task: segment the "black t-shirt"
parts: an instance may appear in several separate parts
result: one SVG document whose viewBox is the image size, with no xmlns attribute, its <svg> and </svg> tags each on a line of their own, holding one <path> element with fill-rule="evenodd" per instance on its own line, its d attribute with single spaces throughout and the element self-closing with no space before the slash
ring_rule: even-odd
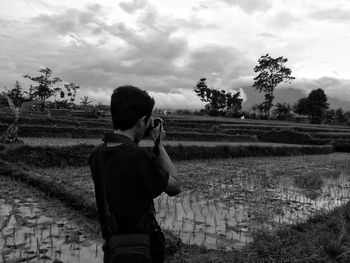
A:
<svg viewBox="0 0 350 263">
<path fill-rule="evenodd" d="M 107 147 L 104 143 L 95 148 L 90 157 L 89 164 L 95 187 L 95 193 L 101 226 L 107 222 L 103 211 L 103 195 L 101 183 L 101 176 L 103 176 L 103 180 L 106 186 L 107 193 L 110 210 L 114 215 L 120 228 L 125 229 L 136 225 L 141 216 L 148 211 L 150 207 L 153 207 L 153 199 L 160 195 L 165 189 L 169 178 L 169 174 L 157 164 L 155 156 L 141 148 L 127 137 L 119 134 L 109 134 L 104 136 L 104 141 L 108 142 L 121 143 L 118 146 Z"/>
</svg>

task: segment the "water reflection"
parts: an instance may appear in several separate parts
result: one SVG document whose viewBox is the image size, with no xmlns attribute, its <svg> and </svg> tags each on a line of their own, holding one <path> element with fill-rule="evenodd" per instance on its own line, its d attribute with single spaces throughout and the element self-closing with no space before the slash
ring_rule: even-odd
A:
<svg viewBox="0 0 350 263">
<path fill-rule="evenodd" d="M 30 262 L 35 259 L 35 262 L 88 262 L 86 263 L 102 262 L 102 258 L 101 245 L 99 241 L 88 239 L 83 230 L 73 223 L 68 221 L 62 217 L 62 220 L 56 221 L 49 217 L 45 216 L 45 212 L 39 206 L 37 202 L 32 198 L 9 200 L 2 198 L 0 201 L 0 236 L 1 234 L 0 244 L 1 258 L 2 262 Z"/>
<path fill-rule="evenodd" d="M 293 182 L 293 178 L 286 176 L 278 180 L 273 175 L 268 169 L 263 173 L 253 173 L 243 169 L 236 176 L 229 179 L 220 179 L 211 181 L 206 189 L 185 192 L 178 196 L 172 198 L 162 194 L 155 202 L 158 220 L 163 228 L 171 231 L 179 236 L 184 243 L 203 245 L 209 248 L 229 250 L 233 248 L 239 248 L 252 241 L 252 233 L 259 229 L 274 230 L 292 224 L 304 222 L 311 216 L 324 213 L 349 201 L 350 197 L 350 186 L 349 177 L 343 172 L 331 177 L 321 176 L 323 183 L 320 189 L 308 189 L 299 184 L 297 188 Z"/>
</svg>

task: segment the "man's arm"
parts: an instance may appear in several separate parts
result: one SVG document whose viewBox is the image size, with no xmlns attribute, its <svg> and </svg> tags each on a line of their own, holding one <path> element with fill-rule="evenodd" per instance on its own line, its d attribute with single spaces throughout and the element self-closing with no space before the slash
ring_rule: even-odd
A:
<svg viewBox="0 0 350 263">
<path fill-rule="evenodd" d="M 157 139 L 160 134 L 160 141 L 158 146 L 159 148 L 159 154 L 157 157 L 157 161 L 160 166 L 166 171 L 169 173 L 169 177 L 168 184 L 165 190 L 163 191 L 166 193 L 170 196 L 174 196 L 180 193 L 181 191 L 181 187 L 179 181 L 179 180 L 176 174 L 176 170 L 162 143 L 163 140 L 165 136 L 165 131 L 163 127 L 163 124 L 160 132 L 158 128 L 153 129 L 150 134 L 153 141 L 156 142 Z"/>
<path fill-rule="evenodd" d="M 181 188 L 176 172 L 175 168 L 164 147 L 161 143 L 159 146 L 159 155 L 157 158 L 157 160 L 160 166 L 169 173 L 169 177 L 168 184 L 165 190 L 163 191 L 166 193 L 170 196 L 174 196 L 180 193 L 181 192 Z"/>
</svg>

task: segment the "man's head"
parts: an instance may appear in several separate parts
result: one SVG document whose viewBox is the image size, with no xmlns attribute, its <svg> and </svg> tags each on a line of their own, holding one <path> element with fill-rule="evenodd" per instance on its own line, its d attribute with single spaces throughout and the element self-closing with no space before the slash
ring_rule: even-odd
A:
<svg viewBox="0 0 350 263">
<path fill-rule="evenodd" d="M 113 124 L 113 129 L 125 131 L 134 128 L 136 124 L 136 126 L 144 125 L 148 125 L 150 120 L 154 105 L 155 104 L 154 99 L 149 96 L 146 91 L 144 91 L 136 87 L 128 85 L 124 85 L 126 86 L 121 86 L 115 89 L 111 97 L 111 112 Z M 142 126 L 142 130 L 139 132 L 143 132 L 144 127 Z M 138 136 L 142 136 L 139 133 Z"/>
</svg>

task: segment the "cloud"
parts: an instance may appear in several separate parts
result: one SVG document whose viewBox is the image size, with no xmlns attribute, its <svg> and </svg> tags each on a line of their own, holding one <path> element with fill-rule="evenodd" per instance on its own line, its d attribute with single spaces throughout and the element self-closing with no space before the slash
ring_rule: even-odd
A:
<svg viewBox="0 0 350 263">
<path fill-rule="evenodd" d="M 119 5 L 124 11 L 128 13 L 132 13 L 140 9 L 142 9 L 147 6 L 147 1 L 145 0 L 134 0 L 131 2 L 121 2 Z"/>
<path fill-rule="evenodd" d="M 315 79 L 305 79 L 305 78 L 293 81 L 293 87 L 304 90 L 307 95 L 311 90 L 320 88 L 324 90 L 327 96 L 329 96 L 342 100 L 350 102 L 350 80 L 346 79 L 338 79 L 330 77 L 321 77 L 323 78 Z"/>
<path fill-rule="evenodd" d="M 257 35 L 260 37 L 271 38 L 277 38 L 277 36 L 273 34 L 269 33 L 262 33 Z"/>
<path fill-rule="evenodd" d="M 87 32 L 92 33 L 96 33 L 96 29 L 99 25 L 103 24 L 102 15 L 102 7 L 97 4 L 87 6 L 82 10 L 77 9 L 73 8 L 67 9 L 57 14 L 41 14 L 35 18 L 31 19 L 31 23 L 35 25 L 44 32 L 46 31 L 52 33 L 50 34 L 56 33 L 60 35 L 73 34 L 83 34 Z"/>
<path fill-rule="evenodd" d="M 230 46 L 213 44 L 211 45 L 206 45 L 193 51 L 190 55 L 189 62 L 187 65 L 188 69 L 195 75 L 207 76 L 214 74 L 220 74 L 224 80 L 224 82 L 237 78 L 237 77 L 249 75 L 251 72 L 248 65 L 255 64 L 248 57 L 246 54 L 235 48 Z"/>
<path fill-rule="evenodd" d="M 195 4 L 192 8 L 192 11 L 196 12 L 209 9 L 210 8 L 208 4 L 203 1 L 198 1 L 200 2 L 195 2 Z"/>
<path fill-rule="evenodd" d="M 245 12 L 249 14 L 259 11 L 265 11 L 271 8 L 272 6 L 272 4 L 267 0 L 222 0 L 225 2 L 230 5 L 233 5 L 238 6 Z"/>
<path fill-rule="evenodd" d="M 240 98 L 244 101 L 243 102 L 247 101 L 247 95 L 244 90 L 245 89 L 241 88 L 239 90 L 240 94 Z"/>
<path fill-rule="evenodd" d="M 309 15 L 310 17 L 315 19 L 322 20 L 338 22 L 346 22 L 350 20 L 350 9 L 347 9 L 335 7 L 336 8 L 327 9 L 323 9 L 312 12 Z"/>
<path fill-rule="evenodd" d="M 168 23 L 173 23 L 177 25 L 177 27 L 181 28 L 182 29 L 199 30 L 218 29 L 220 28 L 220 26 L 216 24 L 212 23 L 208 23 L 208 22 L 193 15 L 187 19 L 179 18 L 174 18 L 168 19 L 170 18 L 164 18 L 165 21 L 168 20 Z"/>
<path fill-rule="evenodd" d="M 110 92 L 106 92 L 106 89 L 102 88 L 95 88 L 97 89 L 93 89 L 85 90 L 83 93 L 80 89 L 77 93 L 77 98 L 85 96 L 88 96 L 89 100 L 93 101 L 94 103 L 98 103 L 100 102 L 108 105 L 110 102 L 111 95 L 112 93 L 112 89 Z M 75 101 L 78 102 L 78 101 L 79 100 Z"/>
<path fill-rule="evenodd" d="M 158 26 L 159 23 L 157 13 L 154 11 L 155 18 L 153 22 L 149 21 L 148 27 L 141 33 L 132 28 L 128 27 L 123 23 L 107 24 L 103 21 L 103 14 L 100 9 L 96 7 L 97 12 L 93 12 L 91 6 L 81 10 L 68 9 L 56 14 L 50 15 L 46 14 L 40 15 L 31 20 L 30 26 L 24 28 L 18 21 L 14 26 L 9 24 L 7 31 L 3 32 L 4 36 L 0 36 L 7 38 L 4 52 L 0 53 L 1 58 L 7 57 L 12 59 L 16 65 L 16 71 L 20 72 L 18 76 L 35 73 L 41 66 L 47 66 L 53 69 L 60 77 L 80 84 L 82 88 L 89 89 L 96 87 L 108 89 L 116 85 L 135 82 L 141 86 L 149 88 L 172 90 L 187 82 L 178 80 L 174 76 L 183 69 L 174 64 L 177 59 L 187 52 L 187 41 L 181 37 L 172 36 L 173 28 Z M 11 36 L 11 30 L 20 31 L 22 35 Z M 101 48 L 100 40 L 104 40 L 108 46 Z M 98 26 L 100 33 L 96 35 L 92 30 Z M 153 13 L 152 9 L 148 9 L 147 13 Z M 44 39 L 42 36 L 43 32 L 47 32 Z M 18 41 L 23 38 L 27 41 Z"/>
<path fill-rule="evenodd" d="M 310 14 L 297 11 L 289 12 L 283 4 L 271 7 L 274 1 L 242 0 L 223 0 L 227 4 L 214 4 L 207 0 L 200 0 L 187 6 L 186 12 L 177 13 L 173 10 L 168 11 L 164 3 L 161 7 L 154 1 L 129 0 L 116 5 L 114 0 L 108 8 L 105 3 L 83 6 L 78 1 L 68 7 L 67 0 L 59 6 L 48 6 L 40 8 L 35 17 L 19 19 L 2 17 L 0 21 L 1 28 L 0 37 L 1 48 L 0 53 L 0 64 L 1 86 L 12 86 L 16 80 L 25 83 L 25 87 L 29 86 L 21 76 L 25 74 L 36 75 L 41 67 L 50 67 L 55 75 L 66 81 L 71 81 L 81 86 L 80 95 L 87 95 L 96 102 L 101 101 L 107 104 L 112 90 L 120 85 L 129 84 L 134 85 L 153 93 L 162 105 L 175 105 L 189 107 L 201 103 L 192 91 L 198 79 L 205 76 L 209 87 L 234 91 L 240 91 L 249 104 L 251 94 L 244 88 L 252 89 L 253 70 L 259 55 L 267 53 L 281 55 L 288 57 L 293 73 L 300 76 L 310 68 L 315 72 L 320 64 L 313 61 L 314 53 L 321 53 L 315 48 L 319 42 L 326 46 L 330 42 L 322 42 L 313 28 L 309 29 L 303 14 Z M 316 80 L 302 79 L 294 81 L 291 86 L 303 92 L 319 87 L 324 88 L 329 95 L 350 98 L 348 81 L 343 79 L 321 78 Z M 321 12 L 316 9 L 313 14 L 321 19 L 331 19 Z M 232 9 L 238 10 L 235 24 L 231 22 Z M 337 70 L 341 73 L 341 68 L 347 68 L 344 63 L 342 67 L 332 67 L 332 71 Z M 346 48 L 339 56 L 344 61 Z M 345 19 L 345 15 L 340 14 L 339 18 Z M 234 6 L 240 6 L 244 13 Z M 334 55 L 326 60 L 335 59 Z"/>
<path fill-rule="evenodd" d="M 178 109 L 180 104 L 182 109 L 198 109 L 203 108 L 206 103 L 202 102 L 199 98 L 193 91 L 193 90 L 184 89 L 180 88 L 175 92 L 163 93 L 165 92 L 158 92 L 150 91 L 149 93 L 155 100 L 155 107 L 159 108 L 163 108 Z"/>
<path fill-rule="evenodd" d="M 290 27 L 298 25 L 301 23 L 302 18 L 299 17 L 292 13 L 288 10 L 282 10 L 280 11 L 275 13 L 269 20 L 268 24 L 270 28 L 274 28 L 281 29 L 285 30 L 286 27 Z"/>
</svg>

